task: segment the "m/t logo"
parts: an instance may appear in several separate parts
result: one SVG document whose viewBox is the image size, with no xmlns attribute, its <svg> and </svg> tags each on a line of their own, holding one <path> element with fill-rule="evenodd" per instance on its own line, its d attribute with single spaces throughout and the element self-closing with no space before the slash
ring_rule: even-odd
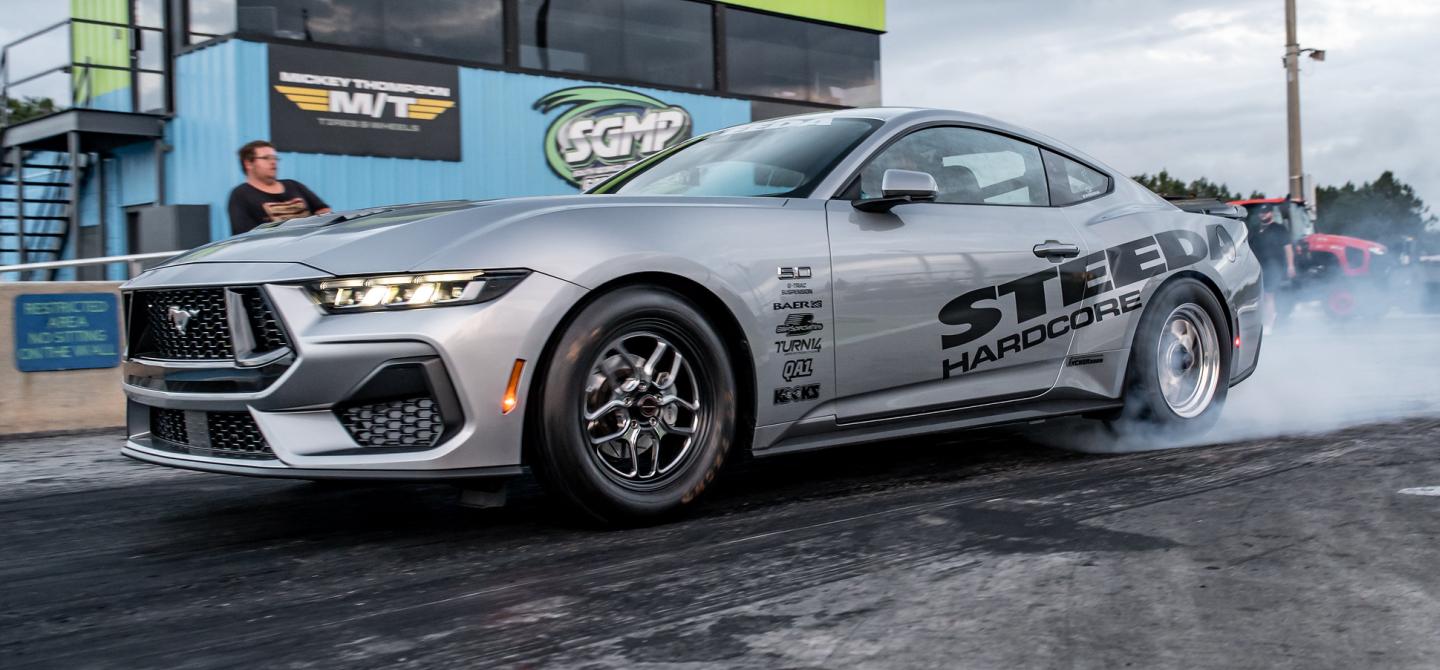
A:
<svg viewBox="0 0 1440 670">
<path fill-rule="evenodd" d="M 390 109 L 394 118 L 432 120 L 454 106 L 454 101 L 391 95 L 385 92 L 347 91 L 276 85 L 275 89 L 303 110 L 364 116 L 379 119 Z"/>
</svg>

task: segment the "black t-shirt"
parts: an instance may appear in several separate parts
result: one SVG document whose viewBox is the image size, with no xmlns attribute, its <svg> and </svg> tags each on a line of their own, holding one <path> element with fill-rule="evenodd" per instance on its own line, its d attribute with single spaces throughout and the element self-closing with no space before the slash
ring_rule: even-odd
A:
<svg viewBox="0 0 1440 670">
<path fill-rule="evenodd" d="M 245 182 L 232 189 L 228 205 L 232 234 L 244 233 L 263 223 L 309 216 L 320 210 L 330 208 L 327 204 L 301 183 L 295 180 L 283 179 L 277 181 L 284 186 L 284 192 L 273 194 L 262 191 Z"/>
<path fill-rule="evenodd" d="M 1284 266 L 1286 262 L 1285 248 L 1290 242 L 1290 232 L 1283 226 L 1276 223 L 1264 225 L 1251 237 L 1251 248 L 1262 265 L 1275 265 Z"/>
</svg>

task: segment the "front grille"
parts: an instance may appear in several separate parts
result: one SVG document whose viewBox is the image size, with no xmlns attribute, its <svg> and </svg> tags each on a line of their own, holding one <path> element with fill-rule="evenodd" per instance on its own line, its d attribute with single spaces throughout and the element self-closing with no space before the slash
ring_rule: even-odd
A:
<svg viewBox="0 0 1440 670">
<path fill-rule="evenodd" d="M 165 359 L 192 360 L 220 360 L 233 358 L 225 300 L 224 288 L 192 289 L 148 291 L 139 293 L 135 319 L 142 320 L 147 330 L 137 341 L 142 342 L 139 355 Z M 171 309 L 186 311 L 184 333 L 177 327 Z"/>
<path fill-rule="evenodd" d="M 233 360 L 234 356 L 226 298 L 227 288 L 205 288 L 141 291 L 135 295 L 132 316 L 134 323 L 131 334 L 132 356 L 174 360 Z M 249 329 L 255 343 L 255 350 L 243 354 L 263 354 L 291 346 L 288 337 L 269 301 L 258 286 L 232 289 L 241 299 L 246 315 L 246 323 L 236 325 Z"/>
<path fill-rule="evenodd" d="M 273 453 L 250 414 L 243 412 L 211 412 L 206 416 L 211 446 L 214 451 L 254 455 L 269 455 Z"/>
<path fill-rule="evenodd" d="M 443 417 L 434 399 L 427 395 L 348 407 L 338 410 L 339 418 L 354 440 L 360 445 L 366 447 L 430 447 L 437 442 L 444 430 Z"/>
<path fill-rule="evenodd" d="M 150 407 L 150 432 L 156 448 L 175 452 L 220 457 L 255 459 L 273 459 L 273 452 L 248 412 L 202 412 Z"/>
<path fill-rule="evenodd" d="M 258 288 L 235 289 L 243 298 L 249 325 L 255 341 L 255 349 L 253 353 L 262 354 L 289 346 L 289 341 L 274 312 L 265 297 Z"/>
<path fill-rule="evenodd" d="M 150 431 L 154 437 L 176 444 L 188 445 L 190 441 L 184 415 L 184 411 L 180 410 L 152 407 L 150 411 Z"/>
</svg>

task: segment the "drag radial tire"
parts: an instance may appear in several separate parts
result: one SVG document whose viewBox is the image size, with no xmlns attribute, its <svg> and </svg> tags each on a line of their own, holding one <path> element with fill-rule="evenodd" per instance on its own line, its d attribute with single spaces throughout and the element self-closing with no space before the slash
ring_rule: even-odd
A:
<svg viewBox="0 0 1440 670">
<path fill-rule="evenodd" d="M 1181 278 L 1164 286 L 1154 295 L 1141 318 L 1132 348 L 1127 374 L 1124 408 L 1112 427 L 1126 437 L 1164 441 L 1195 437 L 1210 429 L 1218 419 L 1228 391 L 1233 350 L 1232 337 L 1223 307 L 1207 287 L 1194 279 Z"/>
<path fill-rule="evenodd" d="M 625 287 L 603 295 L 584 307 L 564 329 L 543 377 L 538 412 L 533 423 L 532 468 L 546 489 L 595 520 L 610 524 L 636 524 L 661 520 L 692 505 L 711 483 L 727 457 L 736 437 L 736 383 L 726 346 L 695 305 L 677 293 L 659 287 Z"/>
</svg>

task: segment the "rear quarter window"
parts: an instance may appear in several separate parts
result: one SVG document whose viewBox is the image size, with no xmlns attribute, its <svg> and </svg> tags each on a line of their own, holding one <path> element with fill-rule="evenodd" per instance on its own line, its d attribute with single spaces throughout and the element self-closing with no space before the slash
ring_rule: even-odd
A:
<svg viewBox="0 0 1440 670">
<path fill-rule="evenodd" d="M 1042 150 L 1050 196 L 1051 205 L 1060 206 L 1081 202 L 1099 197 L 1109 192 L 1111 185 L 1111 180 L 1109 176 L 1095 169 L 1047 150 Z"/>
</svg>

